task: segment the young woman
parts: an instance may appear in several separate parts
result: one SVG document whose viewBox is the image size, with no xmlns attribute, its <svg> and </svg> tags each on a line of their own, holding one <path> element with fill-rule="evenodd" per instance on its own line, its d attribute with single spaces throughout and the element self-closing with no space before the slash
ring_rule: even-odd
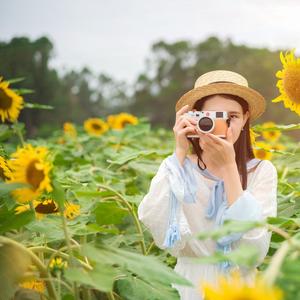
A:
<svg viewBox="0 0 300 300">
<path fill-rule="evenodd" d="M 183 95 L 176 104 L 176 121 L 173 128 L 176 145 L 174 153 L 163 160 L 151 182 L 149 190 L 138 207 L 138 217 L 150 231 L 158 248 L 165 249 L 178 259 L 174 270 L 194 284 L 194 288 L 171 284 L 177 289 L 182 300 L 203 300 L 200 286 L 203 281 L 217 284 L 218 275 L 226 273 L 234 267 L 239 269 L 246 282 L 253 282 L 256 268 L 251 270 L 225 262 L 217 264 L 196 264 L 190 257 L 203 257 L 211 255 L 218 249 L 226 253 L 243 244 L 255 246 L 259 253 L 256 267 L 264 260 L 269 248 L 271 233 L 265 228 L 256 228 L 243 233 L 230 234 L 215 241 L 211 239 L 199 240 L 195 236 L 202 232 L 207 232 L 223 224 L 225 220 L 263 220 L 270 216 L 277 216 L 277 171 L 271 161 L 255 159 L 250 140 L 249 124 L 259 117 L 265 111 L 265 101 L 262 95 L 249 87 L 246 79 L 239 74 L 229 71 L 218 70 L 203 74 L 197 80 L 194 88 Z M 200 111 L 224 111 L 228 113 L 229 125 L 225 139 L 210 133 L 201 133 L 196 126 L 196 121 L 185 113 L 194 109 Z M 197 134 L 199 138 L 187 138 L 188 134 Z"/>
</svg>

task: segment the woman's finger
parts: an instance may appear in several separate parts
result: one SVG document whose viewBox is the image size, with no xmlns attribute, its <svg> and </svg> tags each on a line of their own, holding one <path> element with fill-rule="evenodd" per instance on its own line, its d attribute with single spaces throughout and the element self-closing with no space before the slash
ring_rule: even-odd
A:
<svg viewBox="0 0 300 300">
<path fill-rule="evenodd" d="M 207 136 L 209 138 L 214 142 L 219 145 L 222 145 L 222 140 L 218 137 L 214 135 L 209 133 Z"/>
<path fill-rule="evenodd" d="M 193 127 L 187 127 L 183 129 L 182 129 L 178 132 L 178 136 L 187 136 L 187 134 L 195 134 L 195 131 Z"/>
<path fill-rule="evenodd" d="M 178 123 L 176 127 L 180 129 L 185 128 L 183 127 L 188 126 L 195 127 L 196 123 L 195 124 L 194 120 L 189 120 L 185 118 L 181 119 Z"/>
<path fill-rule="evenodd" d="M 186 105 L 184 106 L 180 109 L 177 111 L 176 116 L 176 120 L 178 120 L 179 116 L 180 116 L 187 112 L 188 110 L 189 112 L 189 105 Z"/>
</svg>

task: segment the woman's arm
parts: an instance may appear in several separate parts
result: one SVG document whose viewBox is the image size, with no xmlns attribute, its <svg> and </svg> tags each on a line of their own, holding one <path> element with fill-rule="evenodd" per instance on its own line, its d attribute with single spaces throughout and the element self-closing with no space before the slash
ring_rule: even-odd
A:
<svg viewBox="0 0 300 300">
<path fill-rule="evenodd" d="M 234 163 L 224 166 L 221 171 L 223 175 L 222 176 L 224 183 L 224 188 L 226 193 L 227 201 L 229 206 L 237 199 L 238 199 L 243 192 L 243 189 L 241 184 L 240 177 L 236 163 L 234 161 Z"/>
<path fill-rule="evenodd" d="M 234 202 L 233 204 L 226 208 L 220 217 L 219 224 L 223 224 L 225 220 L 242 220 L 246 221 L 259 220 L 264 220 L 268 217 L 277 215 L 277 171 L 273 164 L 270 161 L 266 160 L 261 163 L 253 175 L 254 177 L 250 187 L 245 190 Z M 255 228 L 245 233 L 235 233 L 221 238 L 217 241 L 220 246 L 225 247 L 232 244 L 233 248 L 238 247 L 241 243 L 254 245 L 259 251 L 259 258 L 256 265 L 258 265 L 262 262 L 268 251 L 271 236 L 271 232 L 268 232 L 266 228 Z"/>
<path fill-rule="evenodd" d="M 167 234 L 170 229 L 169 224 L 169 219 L 173 202 L 171 195 L 172 191 L 176 193 L 177 197 L 183 197 L 187 191 L 184 191 L 184 168 L 180 166 L 180 165 L 174 153 L 173 155 L 167 158 L 162 162 L 156 174 L 151 181 L 149 190 L 140 203 L 138 207 L 138 217 L 149 230 L 153 237 L 155 243 L 159 248 L 164 249 L 168 248 L 164 244 Z M 176 213 L 180 238 L 173 246 L 167 249 L 173 256 L 178 256 L 179 251 L 185 247 L 186 241 L 191 234 L 187 221 L 180 202 L 178 202 Z M 170 180 L 171 174 L 170 170 L 167 166 L 167 160 L 168 158 L 169 163 L 173 163 L 173 168 L 172 169 L 177 175 L 171 178 L 177 182 L 172 184 L 172 180 Z"/>
</svg>

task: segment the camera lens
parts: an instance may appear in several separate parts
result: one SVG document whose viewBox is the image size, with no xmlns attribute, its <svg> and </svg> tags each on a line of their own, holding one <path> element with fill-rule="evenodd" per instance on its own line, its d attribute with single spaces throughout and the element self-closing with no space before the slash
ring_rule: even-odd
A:
<svg viewBox="0 0 300 300">
<path fill-rule="evenodd" d="M 213 127 L 214 123 L 213 125 L 213 120 L 211 118 L 207 117 L 204 117 L 202 118 L 198 121 L 198 125 L 201 130 L 204 131 L 210 131 Z"/>
</svg>

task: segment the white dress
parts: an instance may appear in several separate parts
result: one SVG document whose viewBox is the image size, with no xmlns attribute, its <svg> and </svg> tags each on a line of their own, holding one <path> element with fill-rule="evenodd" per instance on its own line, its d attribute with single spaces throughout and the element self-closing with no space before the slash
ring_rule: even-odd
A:
<svg viewBox="0 0 300 300">
<path fill-rule="evenodd" d="M 195 203 L 188 203 L 182 202 L 179 208 L 180 219 L 179 224 L 181 239 L 175 243 L 174 248 L 167 248 L 163 245 L 168 225 L 168 218 L 170 211 L 170 203 L 169 199 L 170 195 L 169 172 L 164 159 L 158 169 L 156 175 L 152 178 L 149 190 L 139 205 L 138 210 L 138 218 L 148 229 L 151 233 L 155 243 L 159 248 L 164 249 L 177 258 L 177 264 L 173 270 L 193 283 L 194 287 L 190 287 L 174 284 L 171 285 L 177 289 L 181 300 L 202 300 L 203 296 L 200 287 L 200 283 L 204 281 L 209 282 L 215 286 L 217 282 L 217 278 L 220 273 L 216 264 L 199 264 L 191 261 L 190 257 L 200 257 L 212 255 L 216 248 L 216 243 L 213 239 L 200 240 L 190 237 L 195 234 L 208 231 L 214 229 L 214 221 L 210 219 L 205 218 L 205 212 L 214 181 L 205 177 L 197 170 L 198 166 L 188 158 L 187 158 L 195 167 L 192 171 L 196 179 L 198 189 Z M 270 160 L 263 160 L 256 168 L 253 172 L 248 173 L 248 182 L 246 191 L 255 197 L 262 207 L 262 219 L 277 215 L 277 170 Z M 265 228 L 255 228 L 243 234 L 240 239 L 232 243 L 232 249 L 234 249 L 242 243 L 255 245 L 259 251 L 260 255 L 256 265 L 257 266 L 262 263 L 268 251 L 271 237 L 271 233 Z M 252 282 L 256 271 L 255 267 L 251 272 L 249 271 L 244 275 L 244 279 L 250 283 Z"/>
</svg>

